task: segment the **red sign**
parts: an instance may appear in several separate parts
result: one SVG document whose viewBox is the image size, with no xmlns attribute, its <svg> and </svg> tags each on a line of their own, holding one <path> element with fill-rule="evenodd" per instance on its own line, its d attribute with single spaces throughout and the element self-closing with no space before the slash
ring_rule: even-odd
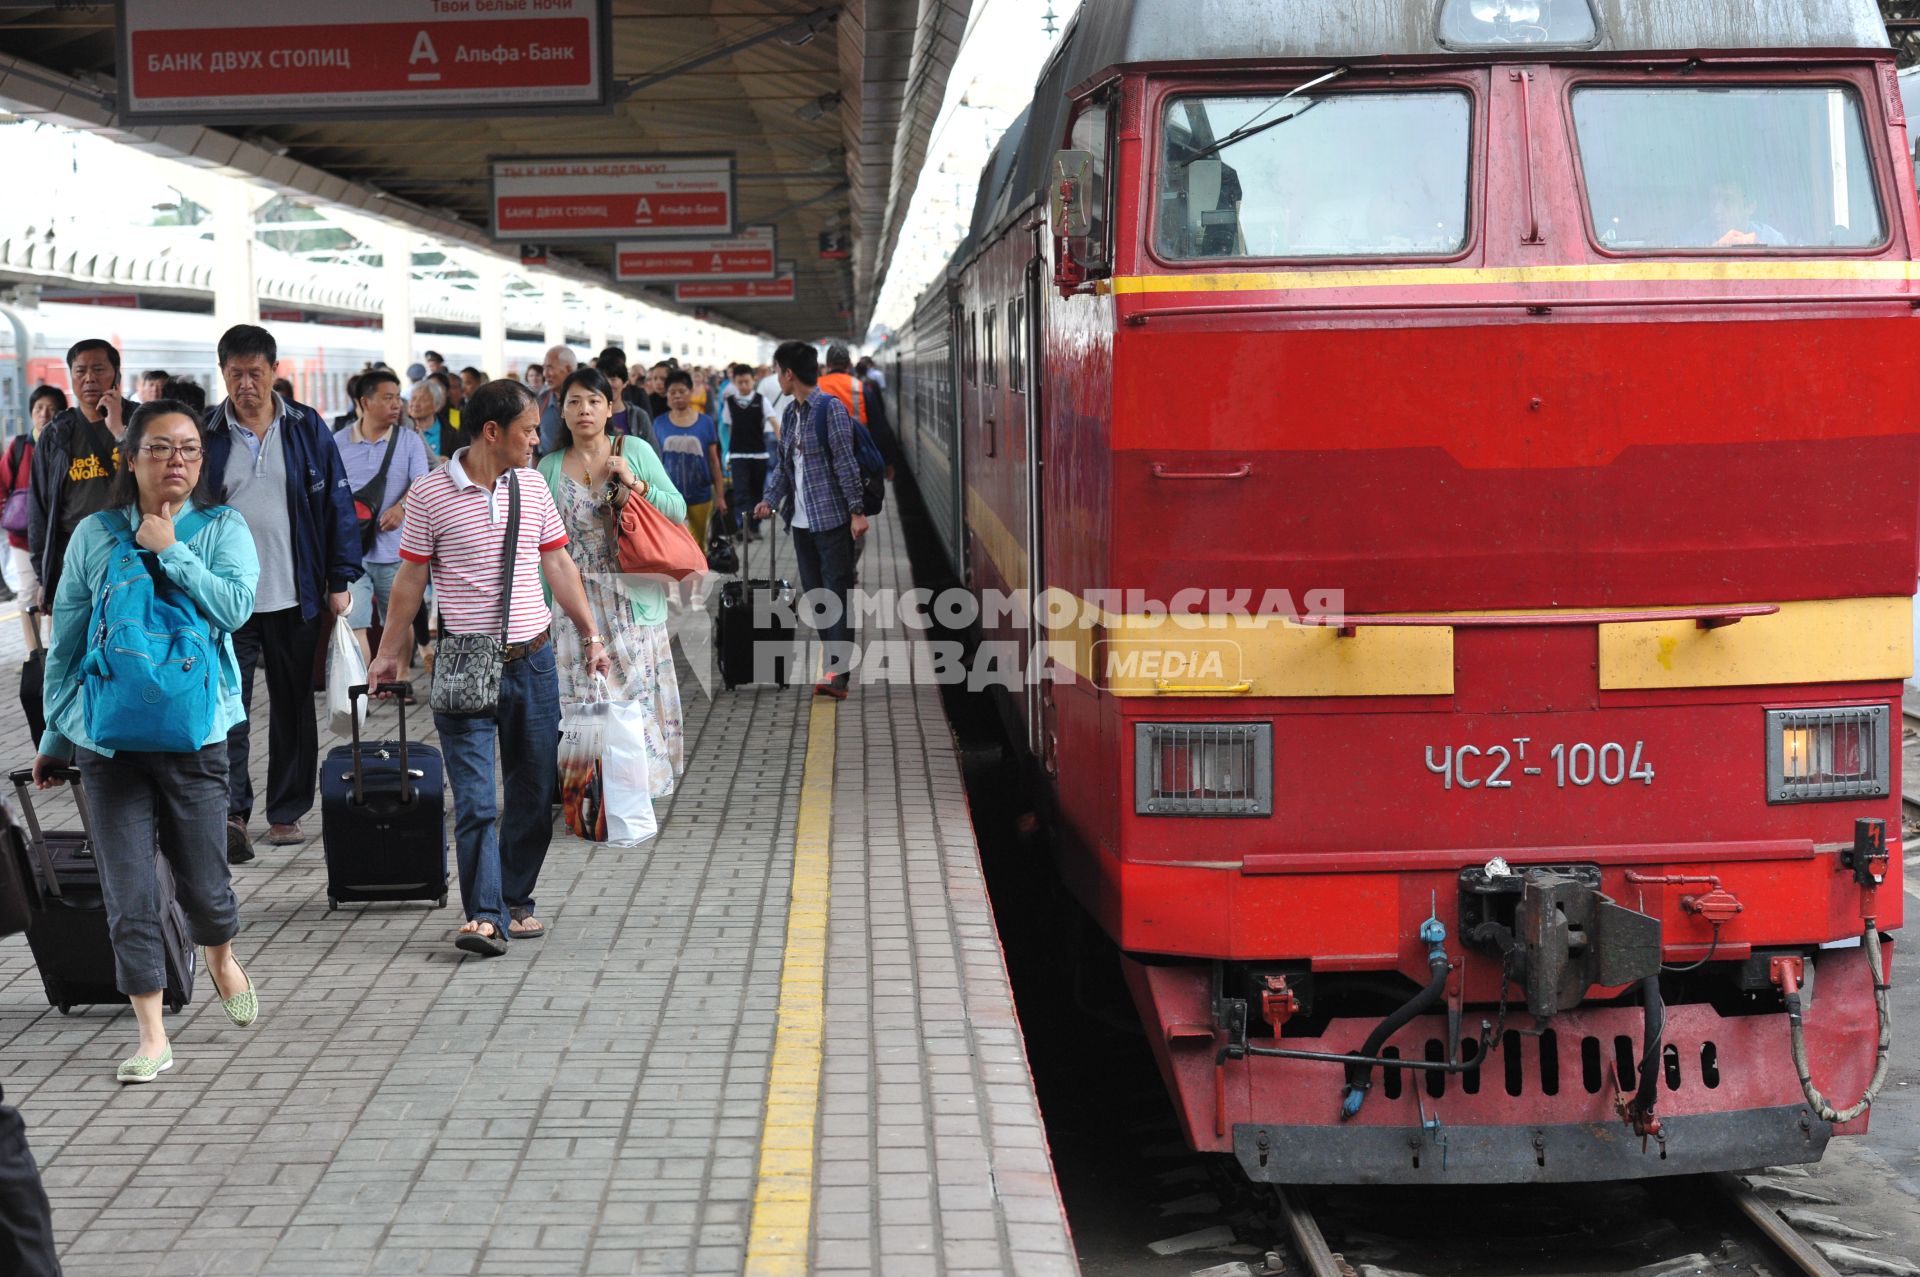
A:
<svg viewBox="0 0 1920 1277">
<path fill-rule="evenodd" d="M 767 302 L 788 302 L 796 300 L 796 280 L 791 272 L 771 280 L 724 282 L 699 281 L 678 283 L 675 287 L 675 300 L 680 303 L 736 301 Z"/>
<path fill-rule="evenodd" d="M 644 282 L 698 279 L 709 280 L 771 280 L 777 275 L 777 240 L 774 226 L 749 226 L 740 236 L 722 239 L 625 243 L 615 246 L 615 277 L 621 281 Z"/>
<path fill-rule="evenodd" d="M 492 164 L 494 233 L 499 239 L 523 235 L 545 239 L 605 239 L 626 236 L 681 238 L 704 234 L 732 235 L 735 203 L 733 161 L 731 155 L 580 158 L 546 161 L 496 161 Z"/>
<path fill-rule="evenodd" d="M 257 121 L 279 115 L 379 115 L 396 113 L 495 111 L 502 107 L 546 109 L 603 105 L 607 82 L 606 0 L 329 0 L 323 7 L 306 0 L 125 0 L 120 6 L 121 115 L 128 120 Z"/>
</svg>

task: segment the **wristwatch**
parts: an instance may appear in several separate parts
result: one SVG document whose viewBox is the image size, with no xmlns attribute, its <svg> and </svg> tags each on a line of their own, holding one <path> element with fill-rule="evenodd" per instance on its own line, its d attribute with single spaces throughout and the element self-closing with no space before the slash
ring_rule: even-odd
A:
<svg viewBox="0 0 1920 1277">
<path fill-rule="evenodd" d="M 582 637 L 582 648 L 598 644 L 604 648 L 606 645 L 604 637 L 596 633 Z"/>
</svg>

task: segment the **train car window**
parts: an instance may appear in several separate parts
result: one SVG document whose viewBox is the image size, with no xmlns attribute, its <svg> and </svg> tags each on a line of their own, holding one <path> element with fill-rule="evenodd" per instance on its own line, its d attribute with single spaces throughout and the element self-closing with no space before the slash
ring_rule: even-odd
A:
<svg viewBox="0 0 1920 1277">
<path fill-rule="evenodd" d="M 1617 251 L 1693 251 L 1736 253 L 1783 249 L 1861 250 L 1884 245 L 1887 229 L 1869 157 L 1861 104 L 1851 89 L 1823 86 L 1743 86 L 1586 87 L 1573 92 L 1573 113 L 1594 234 L 1602 248 Z"/>
<path fill-rule="evenodd" d="M 1024 299 L 1016 297 L 1008 301 L 1008 367 L 1010 388 L 1019 393 L 1025 393 L 1025 333 L 1026 317 Z"/>
<path fill-rule="evenodd" d="M 1468 238 L 1472 100 L 1464 91 L 1298 95 L 1281 103 L 1278 96 L 1181 96 L 1169 101 L 1163 118 L 1154 243 L 1160 256 L 1174 260 L 1258 258 L 1434 257 L 1456 254 Z"/>
<path fill-rule="evenodd" d="M 1095 276 L 1110 269 L 1110 103 L 1101 98 L 1081 106 L 1070 129 L 1070 147 L 1088 152 L 1094 157 L 1088 192 L 1090 233 L 1084 238 L 1071 241 L 1073 255 L 1080 266 Z"/>
<path fill-rule="evenodd" d="M 998 386 L 998 307 L 989 307 L 985 313 L 983 325 L 983 352 L 984 380 L 987 385 Z"/>
</svg>

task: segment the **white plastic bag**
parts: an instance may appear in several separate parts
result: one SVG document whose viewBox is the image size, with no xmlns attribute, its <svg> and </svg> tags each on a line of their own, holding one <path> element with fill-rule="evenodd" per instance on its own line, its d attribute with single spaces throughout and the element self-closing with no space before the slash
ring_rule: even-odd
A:
<svg viewBox="0 0 1920 1277">
<path fill-rule="evenodd" d="M 364 729 L 368 701 L 363 697 L 356 700 L 349 697 L 348 688 L 366 684 L 368 669 L 355 632 L 341 616 L 334 625 L 328 662 L 326 690 L 330 729 L 339 737 L 351 737 L 357 723 Z"/>
<path fill-rule="evenodd" d="M 607 844 L 632 847 L 656 835 L 658 826 L 653 806 L 646 729 L 647 708 L 640 700 L 607 703 L 606 728 L 601 767 L 602 798 Z"/>
</svg>

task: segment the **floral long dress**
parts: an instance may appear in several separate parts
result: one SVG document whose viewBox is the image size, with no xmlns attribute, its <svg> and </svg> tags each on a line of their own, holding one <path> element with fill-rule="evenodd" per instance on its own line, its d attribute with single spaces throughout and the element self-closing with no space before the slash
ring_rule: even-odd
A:
<svg viewBox="0 0 1920 1277">
<path fill-rule="evenodd" d="M 612 663 L 607 695 L 614 700 L 643 702 L 647 709 L 647 739 L 652 797 L 670 796 L 686 767 L 682 704 L 667 625 L 636 623 L 609 538 L 605 507 L 596 491 L 565 477 L 560 512 L 570 539 L 568 550 L 580 572 L 591 611 Z M 592 699 L 594 691 L 584 665 L 579 635 L 555 602 L 553 634 L 562 704 Z"/>
</svg>

